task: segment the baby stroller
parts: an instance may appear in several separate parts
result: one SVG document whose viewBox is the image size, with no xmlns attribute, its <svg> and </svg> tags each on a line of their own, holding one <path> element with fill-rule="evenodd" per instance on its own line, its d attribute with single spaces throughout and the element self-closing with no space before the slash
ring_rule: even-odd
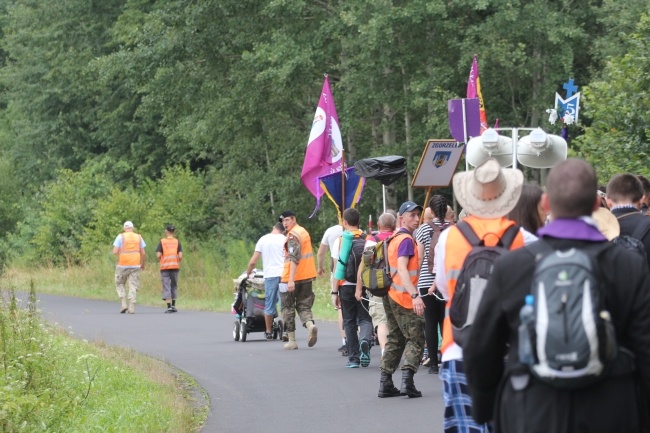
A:
<svg viewBox="0 0 650 433">
<path fill-rule="evenodd" d="M 263 271 L 255 269 L 253 271 L 254 277 L 250 278 L 244 271 L 238 278 L 233 280 L 235 287 L 235 300 L 232 306 L 232 312 L 236 315 L 237 319 L 233 325 L 233 337 L 234 341 L 246 342 L 247 334 L 253 332 L 266 332 L 266 327 L 264 318 L 265 300 L 265 292 Z M 272 328 L 272 337 L 275 341 L 282 335 L 283 329 L 283 324 L 282 320 L 278 319 L 276 314 L 273 321 Z"/>
</svg>

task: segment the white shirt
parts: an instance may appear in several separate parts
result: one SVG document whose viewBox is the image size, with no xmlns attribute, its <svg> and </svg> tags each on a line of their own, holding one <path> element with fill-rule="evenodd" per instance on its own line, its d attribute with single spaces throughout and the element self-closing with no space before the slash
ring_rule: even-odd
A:
<svg viewBox="0 0 650 433">
<path fill-rule="evenodd" d="M 339 239 L 343 232 L 343 227 L 340 225 L 336 225 L 328 228 L 325 232 L 322 239 L 321 244 L 328 245 L 330 252 L 331 256 L 334 257 L 331 253 L 335 250 L 334 245 L 335 241 Z"/>
<path fill-rule="evenodd" d="M 264 278 L 281 277 L 284 267 L 284 251 L 285 235 L 277 233 L 268 233 L 259 239 L 255 247 L 255 251 L 261 253 L 263 262 Z"/>
</svg>

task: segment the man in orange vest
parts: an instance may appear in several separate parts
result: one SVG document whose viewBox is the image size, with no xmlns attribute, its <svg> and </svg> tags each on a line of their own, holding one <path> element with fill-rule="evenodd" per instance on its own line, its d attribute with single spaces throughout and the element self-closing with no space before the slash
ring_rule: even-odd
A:
<svg viewBox="0 0 650 433">
<path fill-rule="evenodd" d="M 156 253 L 159 263 L 162 285 L 162 299 L 166 302 L 167 308 L 166 313 L 173 313 L 177 312 L 176 305 L 178 278 L 181 260 L 183 255 L 180 241 L 174 237 L 176 228 L 171 224 L 167 224 L 165 231 L 165 238 L 161 239 L 156 249 Z"/>
<path fill-rule="evenodd" d="M 317 277 L 317 272 L 310 235 L 305 229 L 297 224 L 295 214 L 291 211 L 284 211 L 279 218 L 286 231 L 286 239 L 284 247 L 285 260 L 280 289 L 283 319 L 288 338 L 283 348 L 289 350 L 298 349 L 295 337 L 295 315 L 297 311 L 301 321 L 308 330 L 308 346 L 312 347 L 317 342 L 317 332 L 312 313 L 312 308 L 315 298 L 311 282 Z"/>
<path fill-rule="evenodd" d="M 451 323 L 448 313 L 456 287 L 456 282 L 465 259 L 473 248 L 456 225 L 442 231 L 435 249 L 436 265 L 436 287 L 447 301 L 447 312 L 443 324 L 441 352 L 442 352 L 442 365 L 440 376 L 443 382 L 443 397 L 445 408 L 443 424 L 445 432 L 486 433 L 492 431 L 487 423 L 478 423 L 472 419 L 471 400 L 467 386 L 463 360 L 463 349 L 454 342 Z M 516 205 L 520 197 L 523 183 L 523 173 L 515 169 L 502 169 L 496 159 L 490 158 L 474 170 L 455 174 L 453 181 L 454 196 L 469 216 L 463 219 L 487 246 L 495 246 L 507 230 L 516 223 L 505 217 Z M 524 245 L 522 232 L 518 232 L 511 244 L 511 250 Z"/>
<path fill-rule="evenodd" d="M 113 254 L 118 256 L 118 262 L 116 267 L 115 276 L 116 291 L 121 300 L 121 306 L 120 313 L 125 313 L 134 314 L 137 291 L 140 287 L 140 271 L 145 268 L 145 250 L 146 244 L 139 234 L 134 233 L 134 224 L 130 221 L 126 221 L 123 226 L 124 232 L 118 235 L 113 244 Z M 125 284 L 128 279 L 129 284 L 128 307 L 126 301 Z"/>
<path fill-rule="evenodd" d="M 388 294 L 383 300 L 388 326 L 388 338 L 380 365 L 381 376 L 378 397 L 382 398 L 405 395 L 411 398 L 422 397 L 421 392 L 415 388 L 413 378 L 419 367 L 424 347 L 424 302 L 419 296 L 417 288 L 419 262 L 417 247 L 412 234 L 418 226 L 423 207 L 411 201 L 407 201 L 399 207 L 399 227 L 388 244 L 388 260 L 392 281 Z M 403 354 L 405 359 L 402 368 L 402 389 L 398 389 L 393 385 L 392 376 L 399 364 Z"/>
</svg>

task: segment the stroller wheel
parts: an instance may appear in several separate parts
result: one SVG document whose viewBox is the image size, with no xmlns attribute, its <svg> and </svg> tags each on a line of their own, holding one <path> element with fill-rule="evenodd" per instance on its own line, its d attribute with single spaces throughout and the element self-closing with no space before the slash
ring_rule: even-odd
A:
<svg viewBox="0 0 650 433">
<path fill-rule="evenodd" d="M 234 341 L 239 341 L 240 337 L 240 323 L 239 321 L 235 321 L 233 325 L 233 335 Z"/>
<path fill-rule="evenodd" d="M 239 338 L 241 342 L 245 342 L 247 337 L 247 325 L 245 321 L 242 321 L 240 325 L 240 335 L 239 333 L 240 338 Z"/>
</svg>

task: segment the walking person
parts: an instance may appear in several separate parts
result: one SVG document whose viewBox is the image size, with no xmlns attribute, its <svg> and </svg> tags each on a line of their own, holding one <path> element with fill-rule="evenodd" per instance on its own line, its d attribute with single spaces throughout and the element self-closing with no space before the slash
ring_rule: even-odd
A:
<svg viewBox="0 0 650 433">
<path fill-rule="evenodd" d="M 331 293 L 335 307 L 340 307 L 343 315 L 344 328 L 346 336 L 348 357 L 347 368 L 369 367 L 370 362 L 370 346 L 373 334 L 372 320 L 368 311 L 368 301 L 364 299 L 358 300 L 355 296 L 359 266 L 361 262 L 358 255 L 358 263 L 351 263 L 355 256 L 351 249 L 346 268 L 346 278 L 342 280 L 337 280 L 338 286 Z M 350 208 L 343 212 L 343 229 L 352 234 L 354 238 L 353 242 L 360 242 L 362 251 L 365 246 L 366 235 L 359 228 L 360 215 L 358 209 Z M 351 264 L 355 271 L 349 275 L 347 271 Z"/>
<path fill-rule="evenodd" d="M 413 398 L 421 397 L 422 393 L 414 386 L 414 375 L 418 370 L 424 347 L 424 304 L 417 289 L 419 260 L 416 246 L 412 234 L 419 224 L 422 207 L 408 200 L 399 207 L 399 228 L 387 248 L 389 266 L 393 279 L 387 295 L 383 300 L 388 324 L 388 339 L 380 367 L 381 375 L 378 397 L 382 398 L 403 395 Z M 402 367 L 402 387 L 398 390 L 393 383 L 392 376 L 399 366 L 402 356 L 405 358 Z"/>
<path fill-rule="evenodd" d="M 513 249 L 523 246 L 524 240 L 522 232 L 505 216 L 518 204 L 523 184 L 523 173 L 516 169 L 502 169 L 496 159 L 490 158 L 471 171 L 456 173 L 453 179 L 454 194 L 458 202 L 469 215 L 457 224 L 442 232 L 435 250 L 436 262 L 436 287 L 447 301 L 446 311 L 450 310 L 457 283 L 466 258 L 472 251 L 474 244 L 464 235 L 465 231 L 471 231 L 484 246 L 493 247 L 500 243 Z M 444 433 L 487 433 L 493 431 L 488 423 L 478 423 L 472 419 L 473 408 L 465 374 L 463 350 L 454 339 L 450 317 L 448 313 L 444 319 L 441 345 L 442 359 L 440 374 L 443 384 L 443 397 L 445 409 L 443 423 Z M 471 328 L 478 334 L 482 334 L 483 329 L 475 324 Z"/>
<path fill-rule="evenodd" d="M 137 295 L 140 285 L 140 271 L 144 270 L 146 257 L 145 252 L 146 243 L 140 235 L 134 232 L 134 224 L 130 221 L 126 221 L 123 226 L 123 233 L 119 234 L 114 241 L 113 246 L 113 254 L 118 256 L 118 260 L 115 272 L 115 280 L 116 290 L 121 302 L 121 306 L 120 313 L 125 313 L 134 314 Z M 128 279 L 129 284 L 128 305 L 125 290 L 125 285 Z"/>
<path fill-rule="evenodd" d="M 295 317 L 297 312 L 303 325 L 308 331 L 308 348 L 316 345 L 318 329 L 315 324 L 312 312 L 312 307 L 315 299 L 312 284 L 317 275 L 316 266 L 312 247 L 311 238 L 307 230 L 297 224 L 295 213 L 289 210 L 283 212 L 279 218 L 286 231 L 286 238 L 284 246 L 284 267 L 280 283 L 286 284 L 286 291 L 280 290 L 281 303 L 284 325 L 288 336 L 288 340 L 283 347 L 287 350 L 298 349 L 295 334 Z"/>
<path fill-rule="evenodd" d="M 368 297 L 369 312 L 381 351 L 381 355 L 380 359 L 383 357 L 388 336 L 388 325 L 383 300 L 383 298 L 374 296 L 368 291 L 364 294 L 361 274 L 358 273 L 355 294 L 355 298 L 359 301 L 363 300 L 364 295 Z M 380 241 L 384 241 L 392 235 L 396 228 L 396 219 L 393 214 L 388 212 L 381 215 L 378 219 L 378 234 L 367 236 L 365 245 L 365 249 L 372 247 Z"/>
<path fill-rule="evenodd" d="M 473 403 L 472 415 L 479 422 L 493 421 L 498 433 L 545 432 L 565 433 L 578 432 L 602 433 L 617 432 L 637 433 L 648 431 L 643 419 L 647 415 L 650 392 L 650 272 L 642 255 L 608 243 L 589 216 L 601 205 L 596 190 L 596 173 L 591 165 L 579 159 L 569 159 L 553 167 L 548 175 L 546 190 L 542 199 L 544 208 L 550 211 L 550 223 L 538 231 L 539 241 L 525 248 L 509 253 L 496 262 L 473 325 L 479 332 L 471 333 L 465 353 L 466 372 Z M 533 359 L 520 359 L 520 343 L 531 339 L 520 339 L 521 313 L 527 297 L 537 303 L 541 296 L 535 295 L 534 276 L 550 256 L 562 255 L 561 265 L 578 252 L 587 255 L 594 264 L 591 277 L 602 282 L 599 291 L 603 296 L 596 312 L 589 308 L 582 309 L 581 321 L 568 320 L 572 327 L 571 337 L 565 346 L 545 344 L 549 340 L 542 340 L 533 345 L 546 360 L 570 362 L 589 351 L 579 351 L 572 344 L 581 339 L 597 356 L 605 352 L 601 346 L 603 334 L 585 342 L 576 325 L 585 329 L 587 323 L 593 324 L 594 314 L 604 318 L 614 327 L 606 336 L 615 338 L 617 349 L 606 370 L 597 382 L 567 388 L 562 376 L 542 379 L 544 370 L 537 368 L 542 356 L 532 355 Z M 535 306 L 537 317 L 528 329 L 534 329 L 538 338 L 543 339 L 547 333 L 558 335 L 543 323 L 557 323 L 549 314 L 564 314 L 568 316 L 584 303 L 572 299 L 553 302 L 551 294 L 556 290 L 552 283 L 542 287 L 545 293 L 543 313 Z M 579 290 L 569 290 L 575 296 L 588 280 L 567 270 L 557 269 L 559 283 L 556 287 L 575 289 L 571 280 L 579 281 Z M 535 254 L 541 244 L 550 255 Z M 555 308 L 558 302 L 569 306 L 559 311 Z M 559 336 L 564 334 L 559 326 Z M 572 371 L 567 364 L 565 371 Z"/>
<path fill-rule="evenodd" d="M 325 275 L 325 256 L 328 250 L 330 251 L 330 264 L 329 268 L 330 272 L 330 283 L 331 291 L 337 290 L 338 286 L 338 282 L 334 277 L 334 266 L 336 261 L 338 252 L 333 247 L 342 234 L 343 228 L 341 224 L 337 224 L 326 229 L 321 241 L 317 254 L 318 275 L 321 276 Z M 336 307 L 338 314 L 338 326 L 342 341 L 342 345 L 337 350 L 343 354 L 343 356 L 348 356 L 347 351 L 347 342 L 345 338 L 345 332 L 343 324 L 343 316 L 340 307 Z"/>
<path fill-rule="evenodd" d="M 261 237 L 256 244 L 254 252 L 249 262 L 247 269 L 246 274 L 250 275 L 255 267 L 260 257 L 262 256 L 265 291 L 265 309 L 264 313 L 265 323 L 265 337 L 268 341 L 273 339 L 272 328 L 274 318 L 277 314 L 277 303 L 279 296 L 279 285 L 284 266 L 284 254 L 283 252 L 285 239 L 284 232 L 284 226 L 280 223 L 276 223 L 271 232 Z"/>
<path fill-rule="evenodd" d="M 430 213 L 430 220 L 421 225 L 415 232 L 415 236 L 420 260 L 420 268 L 417 288 L 425 306 L 424 312 L 425 326 L 425 336 L 428 353 L 428 359 L 423 360 L 423 366 L 429 366 L 428 374 L 438 374 L 439 370 L 438 363 L 438 347 L 439 343 L 438 328 L 442 331 L 445 309 L 445 300 L 435 288 L 435 257 L 430 257 L 432 249 L 435 245 L 431 246 L 432 242 L 437 243 L 440 233 L 452 224 L 445 220 L 448 206 L 445 198 L 440 195 L 433 195 L 430 200 L 424 214 Z"/>
<path fill-rule="evenodd" d="M 161 239 L 156 249 L 156 254 L 159 261 L 159 265 L 162 285 L 162 299 L 166 302 L 167 308 L 164 313 L 173 313 L 177 312 L 176 304 L 177 296 L 178 279 L 180 267 L 180 263 L 183 257 L 182 248 L 180 241 L 174 237 L 176 229 L 173 224 L 167 224 L 165 228 L 165 238 Z"/>
</svg>

